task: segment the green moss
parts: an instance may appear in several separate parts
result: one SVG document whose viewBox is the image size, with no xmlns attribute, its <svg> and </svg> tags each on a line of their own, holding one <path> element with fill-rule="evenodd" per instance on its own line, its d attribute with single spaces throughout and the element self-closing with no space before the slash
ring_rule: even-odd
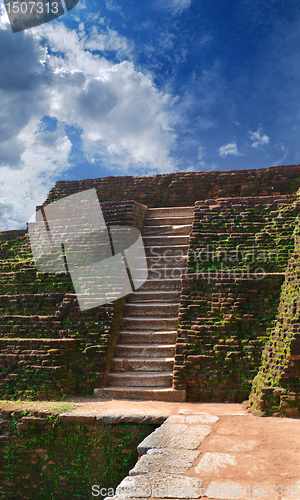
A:
<svg viewBox="0 0 300 500">
<path fill-rule="evenodd" d="M 0 445 L 0 458 L 2 466 L 0 473 L 2 487 L 0 498 L 7 500 L 14 500 L 18 498 L 34 500 L 67 500 L 71 499 L 86 500 L 92 497 L 92 485 L 99 485 L 103 488 L 115 488 L 137 461 L 137 454 L 136 447 L 146 436 L 154 430 L 153 426 L 147 425 L 127 424 L 113 425 L 99 424 L 61 423 L 59 418 L 49 415 L 46 424 L 33 424 L 29 427 L 24 428 L 12 420 L 15 429 L 13 434 L 14 439 Z"/>
</svg>

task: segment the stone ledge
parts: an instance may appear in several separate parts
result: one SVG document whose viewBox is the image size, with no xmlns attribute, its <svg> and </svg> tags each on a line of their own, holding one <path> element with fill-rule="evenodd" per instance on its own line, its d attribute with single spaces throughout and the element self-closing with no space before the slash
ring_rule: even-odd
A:
<svg viewBox="0 0 300 500">
<path fill-rule="evenodd" d="M 168 415 L 147 415 L 136 413 L 126 414 L 119 412 L 109 412 L 100 414 L 96 411 L 97 412 L 93 412 L 85 414 L 74 414 L 67 412 L 60 414 L 59 418 L 63 422 L 72 422 L 85 423 L 96 422 L 100 424 L 116 424 L 114 425 L 125 423 L 141 424 L 154 425 L 161 425 L 168 417 Z"/>
</svg>

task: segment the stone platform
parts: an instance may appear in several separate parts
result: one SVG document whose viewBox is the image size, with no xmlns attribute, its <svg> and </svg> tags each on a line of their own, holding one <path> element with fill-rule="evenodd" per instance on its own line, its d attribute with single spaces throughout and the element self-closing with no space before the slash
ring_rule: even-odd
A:
<svg viewBox="0 0 300 500">
<path fill-rule="evenodd" d="M 234 500 L 269 499 L 300 500 L 300 419 L 266 417 L 262 418 L 248 413 L 242 405 L 234 404 L 169 403 L 152 401 L 111 401 L 79 403 L 75 411 L 61 414 L 60 419 L 76 421 L 99 420 L 109 423 L 126 422 L 152 423 L 160 426 L 139 444 L 138 449 L 140 457 L 136 465 L 119 485 L 116 491 L 116 496 L 105 498 L 117 500 L 129 497 L 133 500 L 155 498 L 159 500 L 183 498 L 187 499 L 202 498 Z"/>
</svg>

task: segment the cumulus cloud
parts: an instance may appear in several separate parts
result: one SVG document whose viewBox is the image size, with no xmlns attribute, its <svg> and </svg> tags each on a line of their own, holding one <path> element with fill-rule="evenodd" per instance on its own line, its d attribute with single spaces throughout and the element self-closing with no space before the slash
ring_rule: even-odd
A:
<svg viewBox="0 0 300 500">
<path fill-rule="evenodd" d="M 25 228 L 26 223 L 35 211 L 35 207 L 44 201 L 49 191 L 53 186 L 55 178 L 63 172 L 69 166 L 68 161 L 72 145 L 65 133 L 63 125 L 53 132 L 40 132 L 40 121 L 32 119 L 22 131 L 18 138 L 26 146 L 21 156 L 22 166 L 17 172 L 8 166 L 1 167 L 0 195 L 0 213 L 1 229 L 16 229 L 20 227 Z"/>
<path fill-rule="evenodd" d="M 256 132 L 252 132 L 250 129 L 249 133 L 250 137 L 253 142 L 251 146 L 258 149 L 267 144 L 269 144 L 270 140 L 270 139 L 267 135 L 263 134 L 262 133 L 262 128 L 260 124 Z"/>
<path fill-rule="evenodd" d="M 118 64 L 108 64 L 107 60 L 90 58 L 91 53 L 86 53 L 84 43 L 72 34 L 75 50 L 71 51 L 68 41 L 68 31 L 62 26 L 62 36 L 58 37 L 56 32 L 50 35 L 51 45 L 56 52 L 65 47 L 65 60 L 55 57 L 52 62 L 57 78 L 49 97 L 50 115 L 60 121 L 81 128 L 85 151 L 89 151 L 92 143 L 93 153 L 103 155 L 103 146 L 112 158 L 112 164 L 116 164 L 125 171 L 131 165 L 136 165 L 137 168 L 156 169 L 163 172 L 174 168 L 174 164 L 169 155 L 175 137 L 172 131 L 172 120 L 169 115 L 172 105 L 170 96 L 158 91 L 149 77 L 136 71 L 132 62 L 124 61 Z M 73 57 L 76 61 L 76 71 L 73 65 Z"/>
<path fill-rule="evenodd" d="M 228 143 L 228 144 L 223 146 L 219 148 L 219 154 L 221 157 L 225 157 L 228 155 L 238 156 L 242 156 L 242 153 L 239 153 L 238 149 L 237 148 L 237 144 L 235 143 Z"/>
<path fill-rule="evenodd" d="M 126 58 L 131 58 L 131 54 L 133 49 L 131 43 L 124 37 L 120 35 L 116 31 L 109 28 L 104 29 L 99 32 L 96 26 L 94 26 L 91 32 L 85 41 L 85 50 L 111 52 L 115 52 L 119 60 Z"/>
<path fill-rule="evenodd" d="M 171 96 L 158 90 L 149 76 L 137 71 L 130 59 L 130 45 L 114 31 L 108 29 L 100 35 L 96 29 L 86 34 L 82 25 L 79 33 L 66 28 L 63 23 L 52 23 L 19 34 L 18 39 L 12 34 L 8 25 L 4 21 L 0 26 L 0 42 L 3 50 L 0 62 L 0 169 L 1 173 L 0 194 L 0 216 L 2 230 L 23 226 L 34 210 L 34 205 L 42 203 L 57 177 L 70 167 L 72 143 L 66 132 L 68 125 L 77 129 L 81 137 L 82 154 L 87 160 L 96 164 L 100 162 L 114 173 L 149 174 L 176 170 L 176 163 L 170 154 L 176 137 L 173 129 L 176 119 Z M 128 56 L 126 61 L 111 63 L 104 55 L 106 51 L 115 51 L 119 58 Z M 56 130 L 48 131 L 43 126 L 43 119 L 46 115 L 57 123 Z"/>
</svg>

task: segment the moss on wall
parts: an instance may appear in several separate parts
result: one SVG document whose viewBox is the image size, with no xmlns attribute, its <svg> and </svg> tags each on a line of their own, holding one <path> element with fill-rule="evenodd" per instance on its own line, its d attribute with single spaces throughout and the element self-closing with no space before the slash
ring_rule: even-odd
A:
<svg viewBox="0 0 300 500">
<path fill-rule="evenodd" d="M 243 271 L 252 272 L 284 272 L 294 248 L 294 231 L 299 209 L 297 197 L 293 196 L 280 196 L 276 197 L 233 198 L 213 200 L 206 200 L 195 204 L 194 220 L 190 237 L 189 260 L 189 273 L 195 273 L 213 271 L 234 272 Z"/>
<path fill-rule="evenodd" d="M 300 304 L 299 300 L 300 292 L 300 285 L 299 242 L 297 242 L 296 250 L 290 260 L 286 273 L 286 278 L 283 285 L 276 322 L 271 332 L 270 338 L 264 349 L 260 368 L 253 381 L 252 388 L 249 399 L 252 410 L 261 412 L 268 416 L 273 415 L 279 416 L 300 417 L 300 411 Z"/>
<path fill-rule="evenodd" d="M 268 275 L 259 280 L 250 275 L 250 279 L 242 278 L 231 279 L 227 278 L 199 278 L 195 275 L 186 275 L 182 280 L 181 303 L 180 302 L 178 337 L 176 348 L 174 372 L 174 388 L 187 390 L 187 399 L 193 401 L 241 402 L 248 397 L 252 381 L 260 365 L 261 353 L 276 315 L 283 276 Z"/>
<path fill-rule="evenodd" d="M 84 311 L 80 310 L 70 275 L 66 272 L 55 274 L 37 271 L 33 262 L 28 233 L 22 230 L 4 232 L 0 233 L 0 387 L 0 397 L 8 399 L 28 398 L 32 399 L 59 398 L 65 394 L 91 394 L 95 388 L 102 387 L 105 383 L 105 376 L 109 369 L 112 352 L 120 328 L 125 300 L 121 299 L 113 304 L 107 304 Z M 132 226 L 141 229 L 147 207 L 133 201 L 101 203 L 101 207 L 107 226 Z"/>
<path fill-rule="evenodd" d="M 17 411 L 11 414 L 2 412 L 0 422 L 0 498 L 4 500 L 14 500 L 18 498 L 25 500 L 70 500 L 68 499 L 86 500 L 94 498 L 92 494 L 92 485 L 98 485 L 106 489 L 115 489 L 128 472 L 136 463 L 138 456 L 136 448 L 139 443 L 156 428 L 152 425 L 126 424 L 104 424 L 92 419 L 89 423 L 69 422 L 62 422 L 59 417 L 51 414 L 46 415 L 42 413 L 26 414 L 26 412 Z"/>
<path fill-rule="evenodd" d="M 293 251 L 299 210 L 298 196 L 265 196 L 267 197 L 212 199 L 196 202 L 188 255 L 188 275 L 182 277 L 182 284 L 178 334 L 174 370 L 174 388 L 187 390 L 187 399 L 195 401 L 220 401 L 241 402 L 248 397 L 253 380 L 260 366 L 263 348 L 269 339 L 276 318 L 284 272 Z M 296 290 L 292 290 L 286 302 L 292 301 Z"/>
</svg>

